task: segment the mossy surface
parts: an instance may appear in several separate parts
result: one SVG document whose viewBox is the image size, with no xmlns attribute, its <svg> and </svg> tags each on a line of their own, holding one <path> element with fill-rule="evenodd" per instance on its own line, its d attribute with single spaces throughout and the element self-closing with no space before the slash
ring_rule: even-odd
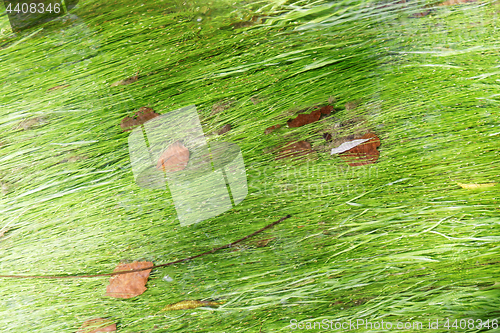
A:
<svg viewBox="0 0 500 333">
<path fill-rule="evenodd" d="M 437 7 L 428 17 L 409 18 L 426 4 L 395 4 L 383 8 L 374 2 L 280 1 L 147 2 L 82 0 L 70 15 L 17 34 L 10 32 L 6 15 L 0 16 L 0 181 L 0 275 L 98 274 L 111 271 L 121 262 L 145 260 L 160 264 L 197 254 L 241 238 L 290 213 L 293 217 L 259 235 L 255 240 L 277 237 L 263 247 L 248 244 L 234 251 L 225 250 L 184 263 L 152 271 L 145 294 L 125 301 L 103 296 L 109 278 L 69 280 L 29 280 L 0 278 L 0 328 L 6 332 L 75 332 L 88 318 L 112 318 L 121 332 L 267 332 L 290 331 L 290 320 L 317 322 L 324 321 L 421 322 L 428 331 L 428 322 L 438 319 L 441 332 L 446 319 L 492 320 L 500 316 L 499 265 L 500 226 L 499 185 L 476 190 L 464 189 L 457 184 L 499 183 L 499 139 L 500 135 L 498 50 L 499 46 L 498 4 L 493 2 Z M 128 133 L 121 130 L 120 121 L 145 105 L 162 114 L 194 103 L 209 141 L 235 142 L 241 149 L 246 166 L 249 189 L 247 199 L 228 212 L 195 225 L 180 227 L 169 190 L 143 190 L 135 184 L 128 155 Z M 381 137 L 380 158 L 376 164 L 350 168 L 338 156 L 330 156 L 322 134 L 329 131 L 339 137 L 369 130 Z M 302 109 L 330 101 L 337 110 L 330 118 L 289 130 L 285 123 Z M 303 159 L 275 161 L 275 147 L 297 140 L 308 140 L 316 152 Z M 184 300 L 223 301 L 221 307 L 161 312 L 165 306 Z M 140 78 L 132 84 L 110 87 L 114 83 L 138 74 Z M 230 101 L 230 106 L 213 114 L 213 106 Z M 263 130 L 278 123 L 281 128 L 266 136 Z M 221 136 L 214 134 L 227 123 L 232 129 Z"/>
</svg>

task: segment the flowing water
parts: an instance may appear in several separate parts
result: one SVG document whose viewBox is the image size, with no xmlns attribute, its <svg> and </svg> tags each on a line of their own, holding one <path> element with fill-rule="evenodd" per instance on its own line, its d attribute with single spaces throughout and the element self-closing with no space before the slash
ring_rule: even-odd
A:
<svg viewBox="0 0 500 333">
<path fill-rule="evenodd" d="M 311 328 L 315 331 L 386 331 L 406 324 L 419 331 L 477 331 L 486 321 L 493 332 L 499 316 L 498 133 L 498 3 L 488 1 L 444 6 L 429 2 L 271 0 L 267 1 L 81 1 L 64 3 L 68 13 L 21 30 L 12 29 L 7 13 L 0 9 L 0 332 L 76 332 L 87 319 L 110 318 L 120 332 L 274 332 Z M 290 214 L 288 219 L 233 246 L 187 261 L 151 270 L 144 294 L 126 300 L 105 296 L 110 276 L 62 279 L 22 278 L 33 276 L 95 275 L 112 272 L 118 264 L 145 261 L 160 265 L 202 253 L 236 241 Z M 381 138 L 376 163 L 354 166 L 329 151 L 343 143 L 371 132 Z M 189 149 L 187 168 L 174 179 L 155 167 L 159 155 L 168 163 L 173 142 L 183 157 Z M 287 121 L 326 105 L 332 106 L 332 113 L 302 127 L 287 127 Z M 124 118 L 133 124 L 140 109 L 154 119 L 133 131 L 123 131 Z M 286 158 L 286 143 L 303 141 L 297 158 Z"/>
</svg>

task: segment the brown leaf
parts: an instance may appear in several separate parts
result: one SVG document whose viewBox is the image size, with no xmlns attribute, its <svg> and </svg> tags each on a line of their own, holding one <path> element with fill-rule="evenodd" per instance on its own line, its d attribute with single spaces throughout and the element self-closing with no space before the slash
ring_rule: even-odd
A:
<svg viewBox="0 0 500 333">
<path fill-rule="evenodd" d="M 59 85 L 48 89 L 47 91 L 52 91 L 56 90 L 63 89 L 70 86 L 69 84 L 67 85 Z"/>
<path fill-rule="evenodd" d="M 224 303 L 220 302 L 203 301 L 195 300 L 185 300 L 176 303 L 167 305 L 166 307 L 161 310 L 162 311 L 173 311 L 177 310 L 194 309 L 196 308 L 205 306 L 206 307 L 216 307 Z"/>
<path fill-rule="evenodd" d="M 309 142 L 305 141 L 300 141 L 296 142 L 289 142 L 284 146 L 281 148 L 276 159 L 277 160 L 278 160 L 291 157 L 297 157 L 306 155 L 312 152 L 311 145 Z"/>
<path fill-rule="evenodd" d="M 106 296 L 118 298 L 131 298 L 142 294 L 147 289 L 145 286 L 149 276 L 151 269 L 141 271 L 116 275 L 115 275 L 110 278 L 110 283 L 106 289 Z M 125 271 L 150 267 L 154 266 L 152 262 L 135 262 L 127 264 L 119 264 L 114 270 L 114 272 Z"/>
<path fill-rule="evenodd" d="M 293 128 L 303 126 L 314 122 L 320 119 L 322 112 L 319 110 L 315 110 L 317 111 L 313 111 L 309 114 L 300 114 L 294 119 L 292 119 L 288 121 L 287 122 L 289 128 Z"/>
<path fill-rule="evenodd" d="M 332 140 L 332 135 L 329 133 L 323 133 L 323 137 L 326 141 L 331 142 Z"/>
<path fill-rule="evenodd" d="M 226 133 L 231 130 L 231 125 L 229 124 L 224 125 L 218 132 L 218 135 L 222 135 Z"/>
<path fill-rule="evenodd" d="M 373 133 L 369 132 L 359 138 L 354 139 L 365 139 L 370 138 L 370 140 L 363 143 L 351 149 L 346 152 L 340 154 L 340 157 L 351 166 L 360 166 L 374 163 L 378 160 L 379 154 L 377 149 L 380 145 L 380 139 Z"/>
<path fill-rule="evenodd" d="M 161 155 L 158 160 L 156 168 L 165 172 L 174 172 L 182 170 L 186 167 L 189 161 L 190 154 L 188 149 L 179 141 L 176 141 L 165 150 Z"/>
<path fill-rule="evenodd" d="M 268 135 L 269 134 L 273 132 L 275 130 L 280 128 L 281 126 L 282 125 L 278 124 L 267 128 L 266 130 L 265 128 L 264 134 Z"/>
<path fill-rule="evenodd" d="M 139 77 L 138 73 L 134 76 L 130 77 L 123 80 L 118 81 L 112 84 L 111 83 L 111 87 L 113 87 L 123 85 L 127 85 L 135 82 L 138 81 Z"/>
<path fill-rule="evenodd" d="M 98 318 L 94 318 L 96 319 L 92 319 L 85 321 L 77 332 L 78 333 L 88 333 L 109 332 L 115 332 L 117 328 L 115 323 L 108 319 Z"/>
<path fill-rule="evenodd" d="M 320 111 L 322 115 L 326 115 L 326 116 L 330 115 L 333 110 L 333 106 L 329 105 L 327 105 L 322 107 L 318 110 Z"/>
<path fill-rule="evenodd" d="M 476 0 L 448 0 L 440 4 L 438 5 L 440 6 L 447 6 L 466 3 L 476 2 Z"/>
<path fill-rule="evenodd" d="M 155 113 L 153 109 L 146 107 L 141 107 L 134 115 L 133 117 L 128 117 L 128 116 L 123 119 L 122 120 L 120 125 L 123 130 L 125 131 L 129 131 L 133 129 L 135 127 L 141 125 L 150 120 L 156 117 L 160 116 L 160 114 Z"/>
<path fill-rule="evenodd" d="M 230 108 L 234 102 L 233 100 L 221 100 L 213 105 L 212 108 L 211 116 L 216 114 L 220 112 Z"/>
<path fill-rule="evenodd" d="M 333 148 L 330 153 L 331 155 L 336 154 L 340 154 L 348 151 L 363 143 L 364 143 L 370 140 L 369 138 L 365 139 L 357 139 L 350 141 L 346 141 L 337 147 Z"/>
</svg>

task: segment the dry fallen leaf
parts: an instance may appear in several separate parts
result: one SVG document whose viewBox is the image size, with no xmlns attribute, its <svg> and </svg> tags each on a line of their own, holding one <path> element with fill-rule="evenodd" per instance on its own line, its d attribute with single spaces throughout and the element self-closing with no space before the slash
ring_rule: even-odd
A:
<svg viewBox="0 0 500 333">
<path fill-rule="evenodd" d="M 333 106 L 329 105 L 327 105 L 322 107 L 318 110 L 320 111 L 322 115 L 326 115 L 326 116 L 330 115 L 333 110 Z"/>
<path fill-rule="evenodd" d="M 145 286 L 149 276 L 151 269 L 141 271 L 128 273 L 111 276 L 109 284 L 106 289 L 106 296 L 118 298 L 131 298 L 142 294 L 147 289 Z M 119 264 L 114 270 L 114 272 L 125 271 L 150 267 L 154 266 L 152 262 L 135 262 L 127 264 Z"/>
<path fill-rule="evenodd" d="M 77 332 L 78 333 L 88 333 L 109 332 L 115 332 L 116 330 L 116 324 L 111 321 L 112 320 L 100 318 L 94 318 L 96 319 L 92 319 L 85 321 Z"/>
<path fill-rule="evenodd" d="M 266 130 L 265 128 L 264 134 L 268 135 L 269 134 L 273 132 L 275 130 L 280 128 L 281 126 L 282 125 L 278 124 L 267 128 Z"/>
<path fill-rule="evenodd" d="M 226 133 L 231 130 L 231 125 L 229 124 L 224 125 L 218 132 L 218 135 L 222 135 Z"/>
<path fill-rule="evenodd" d="M 330 115 L 333 110 L 333 106 L 329 105 L 325 105 L 325 106 L 313 111 L 309 114 L 302 113 L 298 115 L 295 119 L 291 119 L 287 121 L 288 126 L 289 128 L 293 128 L 303 126 L 307 124 L 309 124 L 319 120 L 323 114 L 324 115 L 326 116 Z"/>
<path fill-rule="evenodd" d="M 165 172 L 174 172 L 182 170 L 186 167 L 189 161 L 190 154 L 188 149 L 179 141 L 176 141 L 167 148 L 161 155 L 158 160 L 156 168 Z"/>
<path fill-rule="evenodd" d="M 467 184 L 457 183 L 459 186 L 465 189 L 479 189 L 492 187 L 496 185 L 496 183 L 475 184 Z"/>
<path fill-rule="evenodd" d="M 368 141 L 364 142 L 345 152 L 340 154 L 341 159 L 348 163 L 351 166 L 360 166 L 374 163 L 378 160 L 379 154 L 377 149 L 380 145 L 380 139 L 373 133 L 368 132 L 359 139 L 369 139 Z"/>
<path fill-rule="evenodd" d="M 212 108 L 211 116 L 216 114 L 220 112 L 230 108 L 233 105 L 234 101 L 235 100 L 221 100 L 213 105 Z"/>
<path fill-rule="evenodd" d="M 291 119 L 287 121 L 288 127 L 291 128 L 299 127 L 308 124 L 315 122 L 320 119 L 322 112 L 319 110 L 315 110 L 317 111 L 313 111 L 309 114 L 299 114 L 295 119 Z"/>
<path fill-rule="evenodd" d="M 111 87 L 119 86 L 123 85 L 127 85 L 136 82 L 139 78 L 139 73 L 136 73 L 136 75 L 125 79 L 123 80 L 118 81 L 112 84 L 111 83 Z"/>
<path fill-rule="evenodd" d="M 122 120 L 120 125 L 123 130 L 125 131 L 129 131 L 133 129 L 135 127 L 141 125 L 150 120 L 159 116 L 161 116 L 159 114 L 155 113 L 153 109 L 146 107 L 141 107 L 134 115 L 134 117 L 126 117 Z"/>
<path fill-rule="evenodd" d="M 278 153 L 276 160 L 278 160 L 291 157 L 297 157 L 301 156 L 306 155 L 312 152 L 311 145 L 309 142 L 305 141 L 299 141 L 297 142 L 289 142 L 284 146 L 282 147 Z"/>
<path fill-rule="evenodd" d="M 176 303 L 167 305 L 166 307 L 161 310 L 162 311 L 172 311 L 179 310 L 194 309 L 196 308 L 205 306 L 206 307 L 216 307 L 224 303 L 220 302 L 205 301 L 193 300 L 185 300 Z"/>
<path fill-rule="evenodd" d="M 345 142 L 343 143 L 339 146 L 331 150 L 331 155 L 335 154 L 339 154 L 347 151 L 365 142 L 370 140 L 370 138 L 365 138 L 367 139 L 358 139 L 350 141 Z"/>
</svg>

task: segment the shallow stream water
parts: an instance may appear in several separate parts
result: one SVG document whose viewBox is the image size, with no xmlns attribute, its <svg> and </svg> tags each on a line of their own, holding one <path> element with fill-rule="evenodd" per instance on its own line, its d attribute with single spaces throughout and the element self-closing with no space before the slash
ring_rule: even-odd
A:
<svg viewBox="0 0 500 333">
<path fill-rule="evenodd" d="M 109 318 L 120 332 L 267 332 L 288 331 L 322 323 L 315 331 L 336 331 L 335 323 L 363 321 L 354 331 L 368 331 L 367 322 L 422 323 L 428 331 L 437 319 L 440 330 L 446 330 L 446 319 L 470 320 L 493 323 L 498 316 L 498 134 L 498 9 L 496 3 L 477 3 L 434 7 L 424 2 L 322 1 L 101 1 L 85 0 L 57 19 L 14 32 L 0 6 L 0 332 L 77 332 L 86 320 Z M 112 272 L 118 265 L 145 261 L 160 265 L 209 251 L 243 238 L 289 214 L 290 218 L 240 243 L 197 258 L 150 271 L 145 292 L 127 300 L 106 296 L 110 276 L 66 279 L 22 278 L 33 276 L 95 275 Z M 374 132 L 381 142 L 374 163 L 352 167 L 331 149 Z M 289 120 L 329 105 L 333 112 L 303 126 L 289 127 Z M 169 147 L 177 149 L 176 163 L 186 163 L 182 176 L 163 175 L 173 156 Z M 152 119 L 131 131 L 123 125 L 139 122 L 139 111 Z M 296 159 L 287 157 L 287 144 L 298 142 Z M 415 16 L 431 7 L 430 15 Z"/>
</svg>

